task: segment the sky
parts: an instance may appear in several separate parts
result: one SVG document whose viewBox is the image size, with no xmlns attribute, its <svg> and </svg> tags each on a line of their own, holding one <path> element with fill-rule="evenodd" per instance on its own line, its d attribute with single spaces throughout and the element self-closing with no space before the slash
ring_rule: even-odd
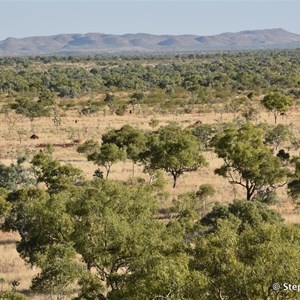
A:
<svg viewBox="0 0 300 300">
<path fill-rule="evenodd" d="M 67 0 L 63 1 L 53 0 L 39 0 L 33 1 L 21 0 L 17 1 L 0 0 L 0 40 L 10 37 L 19 37 L 46 35 L 52 35 L 64 33 L 82 33 L 97 32 L 115 34 L 138 33 L 165 34 L 184 34 L 211 35 L 226 32 L 236 32 L 244 30 L 282 28 L 294 33 L 300 34 L 300 1 L 276 0 L 254 0 L 250 1 L 242 0 L 229 1 L 225 0 L 212 0 L 208 1 L 198 0 L 191 1 L 187 0 L 176 1 L 170 0 L 154 0 L 150 1 L 142 0 L 130 1 L 126 0 L 112 1 L 96 0 L 92 1 L 86 0 Z"/>
</svg>

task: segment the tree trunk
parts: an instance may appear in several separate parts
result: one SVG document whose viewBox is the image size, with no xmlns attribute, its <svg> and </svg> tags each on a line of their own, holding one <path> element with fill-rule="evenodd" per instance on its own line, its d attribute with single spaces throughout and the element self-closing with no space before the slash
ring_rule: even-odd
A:
<svg viewBox="0 0 300 300">
<path fill-rule="evenodd" d="M 247 179 L 246 184 L 247 198 L 247 200 L 251 200 L 252 193 L 251 192 L 251 185 L 250 187 L 249 182 Z"/>
<path fill-rule="evenodd" d="M 251 196 L 250 189 L 247 188 L 247 200 L 251 200 Z"/>
<path fill-rule="evenodd" d="M 247 196 L 247 200 L 251 200 L 252 197 L 256 189 L 255 186 L 255 184 L 250 184 L 248 180 L 247 179 L 246 184 Z"/>
<path fill-rule="evenodd" d="M 177 175 L 176 174 L 172 174 L 173 176 L 173 188 L 177 187 L 176 186 L 177 180 Z"/>
<path fill-rule="evenodd" d="M 106 180 L 108 178 L 110 171 L 110 166 L 106 168 Z"/>
</svg>

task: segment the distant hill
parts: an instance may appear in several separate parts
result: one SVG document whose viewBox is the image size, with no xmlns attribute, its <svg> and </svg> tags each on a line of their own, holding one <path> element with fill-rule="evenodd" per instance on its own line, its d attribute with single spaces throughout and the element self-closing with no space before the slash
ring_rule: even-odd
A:
<svg viewBox="0 0 300 300">
<path fill-rule="evenodd" d="M 63 34 L 51 36 L 43 36 L 20 38 L 8 38 L 0 42 L 0 56 L 15 55 L 57 55 L 109 53 L 132 52 L 187 51 L 208 51 L 231 50 L 263 49 L 278 48 L 295 48 L 300 47 L 300 35 L 289 32 L 279 28 L 277 29 L 253 30 L 242 31 L 237 33 L 225 33 L 209 36 L 183 35 L 155 35 L 142 33 L 132 34 L 117 35 L 98 33 L 76 34 Z"/>
</svg>

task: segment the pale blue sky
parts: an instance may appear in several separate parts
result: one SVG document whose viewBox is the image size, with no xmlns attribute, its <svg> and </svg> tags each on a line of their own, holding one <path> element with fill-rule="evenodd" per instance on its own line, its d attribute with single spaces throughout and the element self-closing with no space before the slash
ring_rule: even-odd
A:
<svg viewBox="0 0 300 300">
<path fill-rule="evenodd" d="M 92 1 L 69 0 L 61 1 L 56 0 L 16 1 L 8 1 L 0 0 L 0 41 L 10 36 L 19 37 L 42 35 L 51 35 L 63 33 L 80 33 L 97 32 L 119 34 L 142 32 L 156 34 L 183 34 L 210 35 L 225 32 L 234 32 L 251 29 L 283 28 L 289 31 L 300 34 L 300 1 L 274 1 L 270 0 L 262 1 L 257 0 L 249 1 L 244 0 L 228 1 L 224 0 L 218 1 L 214 0 L 208 1 L 189 1 L 155 0 L 149 1 L 143 0 L 129 1 L 125 0 L 113 1 L 96 0 Z"/>
</svg>

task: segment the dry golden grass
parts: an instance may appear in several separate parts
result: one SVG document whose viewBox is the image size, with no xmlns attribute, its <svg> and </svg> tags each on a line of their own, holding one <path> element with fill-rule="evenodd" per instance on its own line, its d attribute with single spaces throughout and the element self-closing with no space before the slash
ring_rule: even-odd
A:
<svg viewBox="0 0 300 300">
<path fill-rule="evenodd" d="M 227 122 L 233 120 L 234 115 L 230 113 L 221 115 L 214 113 L 167 115 L 154 115 L 143 112 L 143 114 L 119 116 L 104 115 L 102 112 L 91 116 L 79 116 L 76 110 L 66 112 L 66 116 L 62 117 L 62 124 L 57 129 L 54 125 L 51 118 L 41 118 L 34 121 L 32 125 L 29 120 L 25 118 L 15 117 L 12 113 L 10 116 L 0 115 L 0 121 L 2 125 L 0 129 L 1 142 L 0 143 L 0 158 L 2 162 L 8 164 L 12 162 L 16 151 L 23 151 L 26 149 L 30 151 L 39 151 L 39 144 L 63 144 L 72 143 L 74 139 L 79 139 L 83 142 L 88 139 L 93 139 L 100 140 L 102 134 L 113 128 L 119 128 L 126 124 L 130 124 L 138 128 L 145 129 L 150 129 L 149 123 L 152 118 L 159 120 L 159 127 L 173 122 L 177 122 L 186 127 L 199 120 L 205 123 Z M 199 171 L 185 174 L 179 178 L 177 187 L 174 191 L 171 187 L 171 177 L 168 188 L 171 193 L 179 194 L 185 191 L 196 190 L 200 184 L 209 183 L 215 186 L 217 191 L 215 199 L 218 201 L 226 202 L 236 197 L 238 198 L 244 196 L 240 188 L 235 189 L 224 179 L 214 174 L 214 169 L 222 164 L 222 160 L 217 158 L 213 153 L 205 153 L 206 157 L 209 162 L 209 167 L 201 169 Z M 88 162 L 83 155 L 76 153 L 76 146 L 66 148 L 58 146 L 55 148 L 54 155 L 60 162 L 69 162 L 81 169 L 88 178 L 92 178 L 92 175 L 96 167 L 92 162 Z M 132 176 L 132 162 L 121 162 L 112 166 L 110 178 L 120 180 Z M 292 123 L 295 128 L 300 128 L 300 112 L 295 110 L 288 118 L 278 120 L 286 125 Z M 265 113 L 261 113 L 257 122 L 261 122 L 274 123 L 273 117 Z M 142 167 L 135 167 L 135 175 L 143 177 L 147 180 L 148 176 L 142 172 Z M 33 132 L 39 136 L 39 140 L 30 140 L 30 137 Z M 20 141 L 18 131 L 21 128 L 24 132 Z M 283 202 L 284 214 L 288 211 Z M 16 118 L 13 124 L 7 121 Z M 283 194 L 284 202 L 289 199 Z"/>
<path fill-rule="evenodd" d="M 0 115 L 1 126 L 0 131 L 0 161 L 8 165 L 13 161 L 15 152 L 27 150 L 32 151 L 39 151 L 38 144 L 61 144 L 70 143 L 75 139 L 81 139 L 82 142 L 88 139 L 100 139 L 102 134 L 113 128 L 119 128 L 125 124 L 130 124 L 138 128 L 150 129 L 149 124 L 152 117 L 160 121 L 159 126 L 173 122 L 177 122 L 186 127 L 199 120 L 206 123 L 233 121 L 234 114 L 217 114 L 213 113 L 172 115 L 154 115 L 144 112 L 136 115 L 114 116 L 104 115 L 100 113 L 90 116 L 79 116 L 76 110 L 67 112 L 67 113 L 62 119 L 62 124 L 57 128 L 53 125 L 52 118 L 41 118 L 31 123 L 25 118 L 21 118 L 11 114 L 7 116 Z M 205 153 L 206 157 L 209 162 L 209 166 L 196 172 L 188 173 L 179 178 L 177 189 L 172 189 L 171 178 L 167 177 L 170 181 L 167 188 L 171 196 L 185 192 L 197 190 L 200 184 L 210 183 L 216 188 L 216 194 L 212 201 L 230 202 L 235 198 L 243 198 L 244 193 L 241 188 L 230 185 L 227 180 L 214 174 L 214 169 L 222 164 L 222 160 L 211 153 Z M 18 290 L 25 291 L 29 289 L 31 277 L 38 271 L 31 270 L 18 255 L 15 249 L 15 243 L 18 237 L 14 234 L 0 233 L 0 277 L 6 278 L 2 289 L 10 289 L 11 281 L 16 280 L 21 281 Z M 63 163 L 69 162 L 81 169 L 87 178 L 91 178 L 96 166 L 86 160 L 84 156 L 77 153 L 76 146 L 68 148 L 55 147 L 54 156 Z M 280 206 L 273 207 L 283 214 L 288 222 L 300 223 L 300 216 L 293 211 L 294 206 L 283 188 L 279 193 L 281 200 Z M 110 179 L 123 180 L 132 176 L 132 162 L 121 162 L 112 166 Z M 288 119 L 280 119 L 279 122 L 286 124 L 292 123 L 295 128 L 300 128 L 300 112 L 295 110 L 289 115 Z M 263 122 L 274 123 L 273 117 L 265 113 L 261 113 L 257 122 Z M 141 166 L 135 166 L 135 175 L 149 180 L 148 175 L 143 173 Z M 32 133 L 39 135 L 39 140 L 29 140 Z M 41 296 L 30 296 L 31 299 L 47 299 Z M 22 129 L 21 141 L 18 134 Z M 168 203 L 163 206 L 168 207 Z"/>
<path fill-rule="evenodd" d="M 30 299 L 45 299 L 47 298 L 38 295 L 34 295 L 29 293 L 29 289 L 32 277 L 37 274 L 38 270 L 34 270 L 30 268 L 19 255 L 16 250 L 16 243 L 18 239 L 18 235 L 15 233 L 6 233 L 0 232 L 0 277 L 4 279 L 4 283 L 0 287 L 1 290 L 11 290 L 13 281 L 18 281 L 19 284 L 16 290 L 30 296 Z"/>
</svg>

